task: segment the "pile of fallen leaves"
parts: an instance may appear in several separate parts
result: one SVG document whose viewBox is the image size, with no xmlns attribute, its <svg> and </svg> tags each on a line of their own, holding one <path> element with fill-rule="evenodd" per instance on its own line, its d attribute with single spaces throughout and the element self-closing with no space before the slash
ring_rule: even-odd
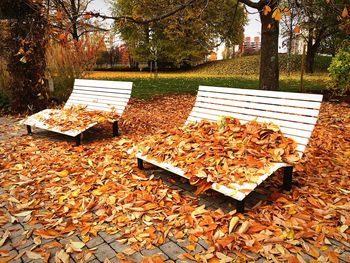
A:
<svg viewBox="0 0 350 263">
<path fill-rule="evenodd" d="M 118 120 L 119 116 L 115 110 L 109 112 L 103 111 L 96 111 L 86 110 L 86 106 L 76 105 L 71 107 L 62 109 L 57 111 L 50 112 L 49 117 L 44 119 L 44 124 L 48 125 L 50 128 L 54 127 L 59 128 L 60 131 L 77 130 L 84 130 L 93 123 L 98 124 L 96 123 L 112 122 Z"/>
<path fill-rule="evenodd" d="M 228 187 L 233 183 L 237 183 L 241 185 L 244 183 L 255 183 L 259 177 L 267 173 L 272 162 L 284 162 L 291 163 L 299 160 L 299 156 L 296 150 L 297 144 L 291 138 L 284 137 L 278 126 L 271 123 L 263 123 L 252 121 L 242 124 L 236 119 L 227 117 L 223 117 L 217 122 L 212 122 L 207 120 L 203 120 L 199 122 L 193 122 L 180 128 L 174 128 L 168 131 L 161 131 L 146 139 L 135 147 L 142 155 L 154 160 L 171 164 L 176 167 L 182 168 L 185 172 L 185 176 L 189 178 L 192 184 L 196 185 L 204 179 L 210 183 L 217 183 L 222 184 Z"/>
<path fill-rule="evenodd" d="M 143 127 L 136 136 L 130 127 L 137 127 L 138 122 L 143 125 L 153 116 L 137 113 L 137 109 L 129 109 L 123 118 L 136 120 L 121 127 L 124 134 L 111 140 L 110 138 L 75 147 L 64 137 L 62 141 L 53 140 L 49 133 L 46 137 L 40 136 L 12 135 L 0 142 L 0 227 L 19 220 L 29 226 L 40 225 L 35 231 L 27 229 L 21 241 L 10 243 L 15 249 L 29 238 L 33 238 L 35 245 L 27 247 L 18 258 L 25 254 L 32 259 L 47 259 L 50 247 L 58 248 L 56 255 L 57 262 L 68 262 L 69 255 L 76 254 L 77 258 L 88 260 L 94 250 L 82 246 L 100 231 L 118 235 L 118 240 L 130 246 L 126 254 L 142 249 L 161 245 L 169 238 L 188 242 L 182 258 L 205 262 L 232 262 L 238 259 L 255 261 L 261 256 L 273 262 L 336 261 L 338 257 L 348 263 L 350 258 L 342 253 L 350 248 L 350 161 L 350 107 L 324 103 L 322 107 L 318 123 L 302 160 L 295 165 L 294 184 L 292 193 L 282 193 L 280 189 L 281 180 L 278 176 L 269 178 L 266 189 L 261 185 L 262 192 L 269 196 L 267 200 L 261 201 L 260 205 L 244 214 L 237 214 L 233 206 L 231 212 L 223 209 L 224 204 L 217 209 L 212 209 L 199 204 L 201 198 L 192 196 L 166 185 L 163 180 L 147 176 L 137 169 L 136 157 L 127 153 L 136 141 L 142 141 Z M 77 243 L 73 240 L 65 246 L 55 243 L 54 239 L 73 236 L 76 232 L 82 236 L 82 242 Z M 210 248 L 194 255 L 199 240 L 205 240 Z M 0 244 L 9 244 L 11 233 L 5 232 L 0 238 Z M 162 99 L 151 103 L 147 107 L 161 108 Z M 175 111 L 172 115 L 178 126 L 178 116 Z M 6 255 L 6 249 L 0 248 L 2 255 Z M 186 109 L 190 110 L 191 104 Z"/>
</svg>

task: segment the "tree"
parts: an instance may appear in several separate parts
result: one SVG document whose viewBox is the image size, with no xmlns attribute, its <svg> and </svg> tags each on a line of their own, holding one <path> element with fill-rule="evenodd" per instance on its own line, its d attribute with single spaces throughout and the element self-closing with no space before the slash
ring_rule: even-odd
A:
<svg viewBox="0 0 350 263">
<path fill-rule="evenodd" d="M 257 10 L 260 15 L 262 32 L 261 55 L 259 86 L 262 89 L 278 90 L 279 75 L 278 60 L 278 47 L 279 25 L 279 21 L 283 12 L 289 12 L 289 8 L 283 5 L 282 0 L 261 0 L 257 2 L 249 0 L 237 0 L 240 2 Z M 188 0 L 186 1 L 182 1 L 176 5 L 172 5 L 171 8 L 162 9 L 162 14 L 159 11 L 146 18 L 138 16 L 137 12 L 133 14 L 122 14 L 115 16 L 107 16 L 96 13 L 91 13 L 92 16 L 113 19 L 119 21 L 121 20 L 133 22 L 137 24 L 146 24 L 150 22 L 156 22 L 173 15 L 189 6 L 193 5 L 194 3 L 201 2 L 201 0 Z M 325 0 L 336 17 L 339 12 L 339 7 L 333 5 L 333 1 L 329 0 Z M 342 16 L 348 18 L 348 13 L 345 5 L 344 9 L 346 12 L 342 11 Z M 349 23 L 345 23 L 344 30 L 348 30 L 349 26 Z M 343 6 L 347 3 L 346 1 L 343 1 Z M 209 0 L 205 2 L 210 2 Z"/>
<path fill-rule="evenodd" d="M 19 0 L 15 1 L 9 0 L 3 0 L 0 4 L 0 10 L 12 10 L 13 12 L 9 21 L 9 36 L 6 40 L 5 44 L 8 57 L 8 63 L 7 67 L 10 77 L 8 88 L 8 92 L 10 97 L 10 105 L 13 111 L 24 111 L 28 110 L 35 111 L 45 108 L 48 102 L 48 95 L 44 83 L 45 69 L 46 65 L 45 54 L 47 42 L 47 20 L 45 15 L 42 1 L 38 0 Z"/>
<path fill-rule="evenodd" d="M 314 69 L 314 64 L 315 56 L 320 48 L 324 41 L 331 39 L 331 37 L 337 34 L 339 36 L 343 36 L 343 34 L 339 34 L 340 30 L 339 27 L 342 21 L 340 16 L 333 12 L 330 12 L 330 6 L 327 1 L 319 0 L 298 0 L 294 2 L 293 8 L 298 10 L 300 18 L 299 21 L 300 26 L 304 29 L 304 37 L 307 43 L 306 66 L 306 72 L 313 73 Z M 333 7 L 336 8 L 341 8 L 346 2 L 350 3 L 350 1 L 332 1 Z"/>
<path fill-rule="evenodd" d="M 282 15 L 281 24 L 282 36 L 285 40 L 283 41 L 283 45 L 288 47 L 287 48 L 287 53 L 288 57 L 287 62 L 287 74 L 290 75 L 291 69 L 291 60 L 292 48 L 293 40 L 296 40 L 296 37 L 300 35 L 300 31 L 299 18 L 301 17 L 296 8 L 293 8 L 288 11 L 290 12 L 285 13 Z M 294 5 L 296 0 L 284 0 L 285 5 L 290 7 Z"/>
<path fill-rule="evenodd" d="M 141 61 L 149 62 L 153 61 L 155 69 L 159 61 L 168 64 L 172 63 L 178 66 L 195 64 L 203 60 L 217 44 L 225 41 L 229 43 L 239 43 L 243 38 L 243 25 L 245 21 L 243 10 L 238 4 L 236 0 L 217 0 L 206 3 L 202 1 L 194 2 L 185 9 L 179 11 L 172 15 L 167 17 L 160 21 L 148 21 L 146 20 L 175 4 L 174 1 L 164 0 L 151 0 L 133 1 L 119 0 L 114 3 L 114 15 L 119 16 L 127 14 L 128 18 L 135 16 L 147 22 L 143 23 L 136 23 L 131 19 L 122 19 L 116 23 L 115 28 L 121 35 L 122 39 L 126 42 L 134 59 Z"/>
<path fill-rule="evenodd" d="M 89 15 L 86 15 L 89 4 L 94 0 L 50 0 L 48 6 L 48 11 L 51 15 L 50 16 L 51 27 L 55 33 L 55 30 L 61 39 L 67 34 L 70 35 L 72 39 L 78 41 L 80 37 L 88 33 L 93 32 L 107 31 L 107 30 L 97 25 L 95 25 L 89 21 Z"/>
</svg>

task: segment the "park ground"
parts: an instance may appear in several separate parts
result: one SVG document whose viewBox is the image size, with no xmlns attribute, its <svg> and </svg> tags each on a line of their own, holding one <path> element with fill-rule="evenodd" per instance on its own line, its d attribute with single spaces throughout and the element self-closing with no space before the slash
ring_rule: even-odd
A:
<svg viewBox="0 0 350 263">
<path fill-rule="evenodd" d="M 34 135 L 28 136 L 18 118 L 3 116 L 0 122 L 0 262 L 41 262 L 45 259 L 51 262 L 172 262 L 246 262 L 350 262 L 350 161 L 350 104 L 322 103 L 319 119 L 302 160 L 295 167 L 293 188 L 291 192 L 281 192 L 281 174 L 272 175 L 248 201 L 248 211 L 244 214 L 237 214 L 233 201 L 212 191 L 195 197 L 194 190 L 187 181 L 148 165 L 145 172 L 138 170 L 135 157 L 128 151 L 133 145 L 159 130 L 183 125 L 192 108 L 195 99 L 195 95 L 166 95 L 147 100 L 131 99 L 120 122 L 121 136 L 111 138 L 111 127 L 106 124 L 92 129 L 84 135 L 84 144 L 76 148 L 70 138 L 44 131 L 34 130 Z"/>
<path fill-rule="evenodd" d="M 216 74 L 215 70 L 203 68 L 203 69 L 180 72 L 159 73 L 157 76 L 153 73 L 145 72 L 120 72 L 98 71 L 91 72 L 86 74 L 86 78 L 111 80 L 120 81 L 133 81 L 133 90 L 132 97 L 140 99 L 149 99 L 156 96 L 167 94 L 190 94 L 195 95 L 199 85 L 229 87 L 249 89 L 253 89 L 258 87 L 259 78 L 258 74 L 246 74 L 240 70 L 240 74 L 231 74 L 225 75 L 221 72 Z M 320 93 L 326 90 L 329 79 L 327 73 L 320 73 L 316 74 L 309 74 L 304 76 L 304 88 L 303 92 L 316 93 Z M 300 74 L 294 73 L 289 76 L 285 74 L 281 74 L 280 79 L 280 91 L 296 92 L 300 91 Z"/>
</svg>

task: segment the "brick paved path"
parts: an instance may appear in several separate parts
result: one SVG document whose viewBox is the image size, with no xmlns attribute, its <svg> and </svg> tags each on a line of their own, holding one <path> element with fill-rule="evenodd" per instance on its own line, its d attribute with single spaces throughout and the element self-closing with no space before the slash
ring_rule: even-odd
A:
<svg viewBox="0 0 350 263">
<path fill-rule="evenodd" d="M 0 228 L 0 241 L 6 230 L 10 231 L 11 235 L 0 249 L 10 251 L 8 256 L 18 256 L 10 261 L 14 263 L 25 262 L 42 262 L 42 260 L 32 260 L 28 258 L 26 252 L 37 246 L 32 237 L 26 238 L 26 236 L 30 236 L 33 230 L 42 226 L 40 225 L 29 225 L 23 222 L 23 218 L 19 218 L 19 222 L 9 223 Z M 70 254 L 69 262 L 89 262 L 93 263 L 104 262 L 121 262 L 117 254 L 130 250 L 128 246 L 120 243 L 115 240 L 120 236 L 107 234 L 99 231 L 98 235 L 85 244 L 88 249 L 95 249 L 95 253 L 84 261 L 80 261 L 76 258 L 76 254 Z M 181 260 L 177 257 L 186 252 L 193 255 L 209 248 L 204 240 L 200 240 L 197 245 L 195 251 L 188 251 L 185 247 L 189 244 L 186 242 L 178 242 L 174 237 L 168 237 L 164 244 L 151 250 L 144 249 L 139 252 L 135 252 L 126 258 L 134 262 L 141 262 L 143 257 L 157 254 L 161 256 L 165 262 L 194 262 L 190 260 Z M 232 199 L 211 191 L 209 194 L 203 195 L 199 198 L 199 204 L 205 204 L 207 208 L 215 210 L 219 208 L 226 212 L 232 211 L 235 207 Z M 180 190 L 186 194 L 193 196 L 194 188 L 184 179 L 161 170 L 146 170 L 146 173 L 161 177 L 169 186 Z M 0 133 L 0 140 L 5 140 L 10 137 L 25 134 L 25 129 L 20 130 L 12 129 L 14 120 L 5 118 L 0 118 L 0 125 L 8 128 L 8 132 L 4 133 Z M 347 248 L 335 240 L 331 240 L 333 249 L 342 253 L 339 262 L 347 262 L 350 257 L 350 248 Z M 49 242 L 56 241 L 64 246 L 71 241 L 80 241 L 80 236 L 73 235 L 62 238 L 48 239 L 43 239 L 41 245 Z M 258 193 L 254 193 L 247 201 L 246 205 L 248 210 L 255 205 L 259 205 L 259 201 L 267 197 Z M 48 262 L 55 262 L 55 255 L 61 248 L 56 247 L 49 250 L 51 255 Z M 253 258 L 252 262 L 263 262 L 270 261 L 248 252 L 245 252 Z M 307 263 L 313 259 L 309 256 L 304 254 L 303 258 Z M 6 213 L 5 207 L 0 203 L 0 213 Z M 0 189 L 0 195 L 4 191 Z"/>
</svg>

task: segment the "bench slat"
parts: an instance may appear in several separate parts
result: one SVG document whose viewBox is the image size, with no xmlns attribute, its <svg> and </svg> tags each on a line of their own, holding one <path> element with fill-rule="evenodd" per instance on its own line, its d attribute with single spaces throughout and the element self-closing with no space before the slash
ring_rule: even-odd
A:
<svg viewBox="0 0 350 263">
<path fill-rule="evenodd" d="M 210 98 L 214 98 L 228 100 L 233 100 L 250 102 L 254 102 L 263 104 L 282 105 L 284 106 L 301 107 L 313 109 L 319 109 L 321 104 L 320 102 L 316 102 L 302 101 L 292 100 L 277 98 L 260 97 L 256 96 L 239 95 L 235 94 L 228 94 L 220 93 L 206 92 L 199 90 L 198 93 L 197 98 L 205 97 Z"/>
<path fill-rule="evenodd" d="M 109 101 L 116 104 L 121 103 L 126 103 L 128 102 L 128 98 L 113 97 L 109 96 L 99 96 L 83 94 L 72 94 L 69 99 L 78 99 L 83 98 L 89 100 L 89 99 L 101 101 Z"/>
<path fill-rule="evenodd" d="M 103 106 L 103 105 L 111 107 L 124 106 L 127 104 L 127 101 L 119 102 L 108 100 L 94 99 L 90 98 L 86 98 L 82 97 L 83 98 L 72 97 L 74 98 L 70 98 L 68 102 L 67 100 L 67 103 L 74 104 L 88 105 L 89 104 L 95 105 L 98 104 Z"/>
<path fill-rule="evenodd" d="M 73 91 L 71 95 L 71 96 L 74 95 L 78 96 L 85 95 L 91 95 L 95 97 L 105 97 L 116 98 L 116 99 L 120 98 L 124 98 L 128 99 L 130 98 L 130 94 L 113 93 L 109 92 L 95 94 L 97 93 L 93 91 L 84 91 L 78 90 L 80 91 L 74 90 Z"/>
<path fill-rule="evenodd" d="M 68 107 L 80 105 L 81 106 L 93 106 L 99 108 L 100 108 L 101 111 L 110 111 L 114 108 L 116 109 L 119 114 L 119 112 L 120 110 L 125 108 L 125 105 L 110 105 L 102 103 L 97 103 L 89 101 L 82 101 L 72 100 L 68 102 L 67 102 L 65 106 L 65 108 L 69 108 Z"/>
<path fill-rule="evenodd" d="M 233 106 L 243 108 L 248 108 L 262 110 L 273 111 L 282 113 L 295 114 L 310 116 L 318 116 L 318 110 L 316 109 L 299 108 L 295 107 L 276 105 L 258 103 L 232 100 L 217 99 L 213 98 L 205 97 L 199 97 L 196 102 L 195 107 L 204 107 L 212 105 L 216 105 L 217 108 L 219 106 L 217 105 L 229 106 Z"/>
<path fill-rule="evenodd" d="M 121 89 L 131 90 L 132 88 L 132 82 L 118 81 L 101 80 L 81 79 L 76 79 L 74 83 L 74 86 L 81 86 L 94 87 L 98 88 L 98 87 L 114 89 L 120 90 Z"/>
<path fill-rule="evenodd" d="M 294 122 L 295 126 L 299 123 L 315 124 L 317 120 L 316 118 L 310 117 L 293 115 L 289 114 L 269 112 L 267 111 L 262 111 L 251 109 L 246 109 L 234 107 L 221 106 L 217 106 L 213 105 L 210 109 L 195 107 L 191 113 L 197 112 L 219 116 L 230 116 L 235 117 L 235 114 L 238 113 L 244 114 L 250 116 L 251 120 L 257 117 L 263 117 L 288 121 Z M 218 107 L 221 110 L 217 110 Z"/>
<path fill-rule="evenodd" d="M 74 86 L 74 91 L 92 91 L 96 93 L 97 94 L 109 93 L 118 94 L 131 94 L 131 90 L 123 89 L 118 89 L 102 88 L 98 87 L 82 86 Z"/>
<path fill-rule="evenodd" d="M 323 96 L 319 94 L 309 94 L 299 93 L 287 92 L 275 91 L 261 90 L 245 89 L 229 88 L 223 87 L 201 86 L 200 85 L 199 90 L 204 91 L 213 92 L 224 93 L 225 95 L 230 94 L 237 94 L 248 95 L 264 97 L 278 98 L 291 99 L 307 101 L 312 101 L 319 102 L 321 101 Z"/>
<path fill-rule="evenodd" d="M 268 118 L 258 118 L 258 121 L 265 122 L 272 122 L 281 127 L 293 128 L 294 129 L 299 130 L 312 131 L 313 129 L 313 125 L 309 124 L 305 124 L 299 123 L 297 125 L 294 123 L 286 121 L 270 119 Z M 212 115 L 195 112 L 192 112 L 190 116 L 187 121 L 198 121 L 202 119 L 207 119 L 212 121 L 216 121 L 218 120 L 218 116 L 216 115 Z M 250 121 L 254 119 L 256 119 L 250 116 L 241 114 L 236 114 L 233 116 L 243 122 Z"/>
</svg>

